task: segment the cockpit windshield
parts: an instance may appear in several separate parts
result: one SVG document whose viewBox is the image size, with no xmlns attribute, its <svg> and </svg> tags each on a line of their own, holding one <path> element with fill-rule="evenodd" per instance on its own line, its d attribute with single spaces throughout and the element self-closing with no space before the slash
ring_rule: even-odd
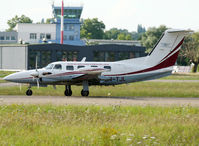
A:
<svg viewBox="0 0 199 146">
<path fill-rule="evenodd" d="M 49 70 L 53 68 L 54 65 L 53 64 L 49 64 L 44 68 L 48 70 Z"/>
</svg>

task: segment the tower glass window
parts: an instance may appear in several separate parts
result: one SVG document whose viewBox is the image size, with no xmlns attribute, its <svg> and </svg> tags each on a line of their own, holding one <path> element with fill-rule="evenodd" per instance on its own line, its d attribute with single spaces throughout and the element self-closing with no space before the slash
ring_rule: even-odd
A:
<svg viewBox="0 0 199 146">
<path fill-rule="evenodd" d="M 74 30 L 74 24 L 70 24 L 69 27 L 70 32 L 72 30 Z"/>
<path fill-rule="evenodd" d="M 74 40 L 74 36 L 72 34 L 70 37 L 69 35 L 69 40 Z"/>
</svg>

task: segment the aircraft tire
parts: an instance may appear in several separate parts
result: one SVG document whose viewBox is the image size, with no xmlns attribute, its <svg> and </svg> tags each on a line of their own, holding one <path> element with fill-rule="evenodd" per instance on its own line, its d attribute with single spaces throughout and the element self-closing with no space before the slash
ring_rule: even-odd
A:
<svg viewBox="0 0 199 146">
<path fill-rule="evenodd" d="M 28 96 L 31 96 L 33 92 L 31 91 L 33 90 L 28 89 L 26 92 L 27 97 Z"/>
<path fill-rule="evenodd" d="M 72 94 L 72 90 L 65 90 L 64 94 L 66 95 L 64 96 L 71 96 Z"/>
<path fill-rule="evenodd" d="M 81 93 L 82 96 L 88 96 L 89 95 L 89 91 L 86 91 L 82 90 Z"/>
</svg>

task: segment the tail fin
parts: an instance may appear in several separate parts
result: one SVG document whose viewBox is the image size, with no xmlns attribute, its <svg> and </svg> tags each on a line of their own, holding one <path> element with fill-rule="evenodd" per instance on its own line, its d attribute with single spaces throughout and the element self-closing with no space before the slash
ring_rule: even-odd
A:
<svg viewBox="0 0 199 146">
<path fill-rule="evenodd" d="M 173 66 L 175 63 L 177 59 L 180 48 L 184 40 L 184 38 L 187 34 L 191 32 L 192 31 L 182 30 L 169 29 L 164 32 L 160 40 L 148 56 L 146 60 L 146 64 L 153 66 L 156 65 L 160 65 L 160 63 L 163 68 L 166 67 Z"/>
</svg>

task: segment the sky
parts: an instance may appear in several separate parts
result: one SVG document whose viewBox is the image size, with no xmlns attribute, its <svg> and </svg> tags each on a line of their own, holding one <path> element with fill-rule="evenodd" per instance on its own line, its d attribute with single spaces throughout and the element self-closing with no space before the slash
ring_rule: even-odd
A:
<svg viewBox="0 0 199 146">
<path fill-rule="evenodd" d="M 137 25 L 140 24 L 146 28 L 153 27 L 157 27 L 161 25 L 165 25 L 170 28 L 189 29 L 199 31 L 199 0 L 64 0 L 65 5 L 70 5 L 68 6 L 77 5 L 83 5 L 84 8 L 82 14 L 82 19 L 91 18 L 97 18 L 101 21 L 103 21 L 106 26 L 106 30 L 114 27 L 123 29 L 127 29 L 130 31 L 137 31 Z M 44 18 L 44 19 L 52 17 L 52 11 L 51 7 L 53 0 L 0 0 L 0 30 L 2 31 L 8 28 L 7 21 L 12 18 L 16 15 L 20 16 L 24 14 L 32 19 L 34 23 L 39 22 Z M 61 5 L 61 0 L 54 0 L 55 5 Z"/>
</svg>

